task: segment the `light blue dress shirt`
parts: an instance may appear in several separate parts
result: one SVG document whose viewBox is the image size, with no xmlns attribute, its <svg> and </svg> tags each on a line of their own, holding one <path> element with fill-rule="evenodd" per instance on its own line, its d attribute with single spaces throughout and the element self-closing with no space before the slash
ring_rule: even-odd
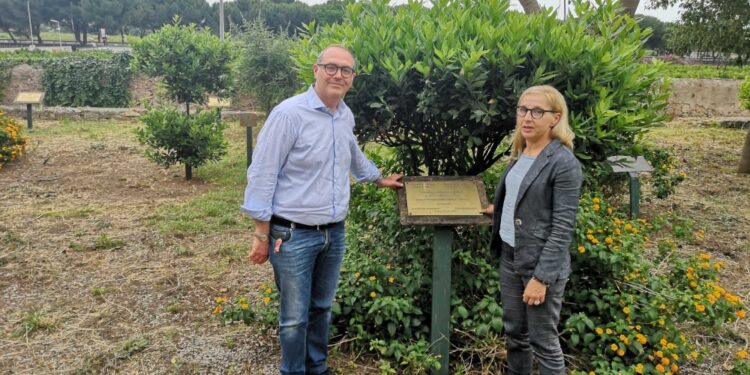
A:
<svg viewBox="0 0 750 375">
<path fill-rule="evenodd" d="M 375 181 L 381 176 L 379 170 L 362 152 L 353 133 L 355 123 L 353 114 L 343 101 L 339 102 L 337 109 L 333 114 L 323 103 L 312 86 L 304 93 L 287 99 L 274 108 L 268 117 L 260 133 L 256 148 L 253 153 L 253 161 L 247 172 L 248 181 L 241 210 L 256 220 L 269 221 L 274 214 L 291 221 L 308 225 L 318 225 L 345 220 L 350 197 L 350 170 L 356 182 Z"/>
</svg>

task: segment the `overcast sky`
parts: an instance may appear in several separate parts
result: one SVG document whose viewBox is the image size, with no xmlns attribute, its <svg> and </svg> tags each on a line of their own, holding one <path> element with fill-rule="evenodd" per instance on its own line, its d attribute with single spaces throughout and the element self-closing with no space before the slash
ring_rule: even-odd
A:
<svg viewBox="0 0 750 375">
<path fill-rule="evenodd" d="M 665 22 L 676 22 L 679 18 L 679 9 L 675 7 L 671 7 L 668 9 L 647 9 L 646 5 L 651 2 L 648 0 L 640 0 L 639 7 L 636 13 L 648 15 L 656 17 Z M 541 6 L 554 8 L 559 10 L 562 16 L 562 10 L 561 8 L 563 0 L 538 0 Z M 299 0 L 311 5 L 314 4 L 324 3 L 328 0 Z M 514 9 L 521 10 L 518 0 L 511 0 L 511 8 Z M 215 3 L 220 0 L 206 0 L 210 3 Z M 225 2 L 229 2 L 233 0 L 225 0 Z M 395 2 L 405 2 L 396 0 Z"/>
</svg>

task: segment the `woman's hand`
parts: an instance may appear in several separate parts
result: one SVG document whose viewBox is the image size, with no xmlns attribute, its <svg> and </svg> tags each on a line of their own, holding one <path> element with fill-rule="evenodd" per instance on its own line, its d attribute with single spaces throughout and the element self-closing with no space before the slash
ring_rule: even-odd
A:
<svg viewBox="0 0 750 375">
<path fill-rule="evenodd" d="M 533 278 L 528 282 L 528 283 L 524 291 L 523 296 L 523 302 L 531 306 L 535 306 L 540 305 L 544 302 L 546 291 L 546 287 L 544 284 Z"/>
<path fill-rule="evenodd" d="M 479 212 L 483 215 L 487 216 L 491 218 L 493 215 L 494 210 L 494 206 L 493 204 L 489 204 L 487 207 L 483 208 L 481 208 Z"/>
</svg>

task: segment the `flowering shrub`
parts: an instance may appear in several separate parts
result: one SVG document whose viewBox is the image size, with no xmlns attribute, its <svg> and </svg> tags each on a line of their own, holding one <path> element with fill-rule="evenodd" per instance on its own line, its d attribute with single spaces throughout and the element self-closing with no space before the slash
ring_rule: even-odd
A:
<svg viewBox="0 0 750 375">
<path fill-rule="evenodd" d="M 214 299 L 215 303 L 213 314 L 220 320 L 220 324 L 224 325 L 236 322 L 241 322 L 248 324 L 254 320 L 255 314 L 251 308 L 248 299 L 246 296 L 236 296 L 232 297 L 217 297 Z"/>
<path fill-rule="evenodd" d="M 28 141 L 28 138 L 21 135 L 20 126 L 15 119 L 0 111 L 0 170 L 5 163 L 13 161 L 20 157 L 25 151 L 25 147 Z"/>
<path fill-rule="evenodd" d="M 670 238 L 662 240 L 653 254 L 644 250 L 649 235 L 664 235 L 656 232 L 657 228 L 643 220 L 626 220 L 620 216 L 599 197 L 582 199 L 578 214 L 577 241 L 573 250 L 573 271 L 566 294 L 565 342 L 579 362 L 576 367 L 597 373 L 625 371 L 638 374 L 676 373 L 685 363 L 701 360 L 699 352 L 683 333 L 690 326 L 698 330 L 717 327 L 724 323 L 744 318 L 746 314 L 744 305 L 738 296 L 731 293 L 718 284 L 718 272 L 723 266 L 722 262 L 714 262 L 709 254 L 704 252 L 692 257 L 684 258 L 676 252 L 677 244 Z"/>
</svg>

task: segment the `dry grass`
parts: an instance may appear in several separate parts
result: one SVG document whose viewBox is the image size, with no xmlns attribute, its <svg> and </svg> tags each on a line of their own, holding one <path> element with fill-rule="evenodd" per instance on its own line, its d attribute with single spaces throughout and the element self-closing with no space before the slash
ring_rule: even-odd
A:
<svg viewBox="0 0 750 375">
<path fill-rule="evenodd" d="M 261 283 L 272 281 L 270 266 L 250 266 L 243 257 L 251 222 L 236 212 L 244 185 L 244 130 L 234 123 L 226 133 L 231 142 L 231 155 L 218 166 L 197 169 L 195 181 L 184 182 L 182 168 L 165 170 L 144 159 L 132 133 L 136 123 L 77 123 L 65 122 L 36 122 L 29 153 L 19 162 L 6 166 L 0 173 L 0 200 L 3 220 L 0 229 L 0 373 L 27 374 L 50 373 L 220 373 L 276 374 L 279 355 L 275 335 L 259 326 L 235 325 L 221 328 L 210 315 L 214 296 L 246 293 L 254 296 Z M 750 177 L 734 174 L 744 132 L 680 122 L 652 131 L 652 141 L 675 148 L 689 176 L 675 195 L 666 200 L 643 203 L 642 210 L 647 217 L 670 210 L 693 221 L 695 226 L 706 230 L 704 243 L 682 250 L 688 253 L 707 249 L 728 264 L 722 275 L 723 284 L 749 301 L 750 235 Z M 696 337 L 703 344 L 716 348 L 704 367 L 685 370 L 689 373 L 720 373 L 735 351 L 746 345 L 750 331 L 746 321 L 708 337 Z M 335 354 L 334 365 L 347 374 L 377 373 L 374 364 L 353 354 Z"/>
</svg>

